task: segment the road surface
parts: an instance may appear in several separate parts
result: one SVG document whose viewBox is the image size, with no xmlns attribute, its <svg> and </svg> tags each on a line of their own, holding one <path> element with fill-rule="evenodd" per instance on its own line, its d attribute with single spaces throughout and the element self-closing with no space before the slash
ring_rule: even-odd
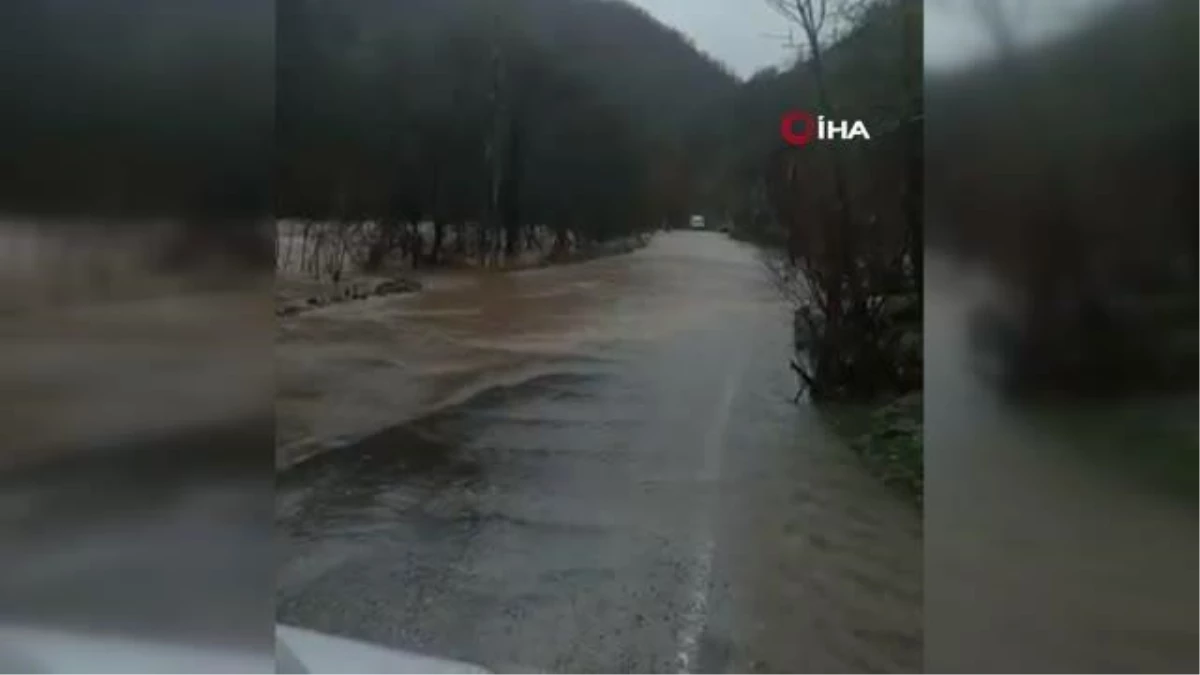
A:
<svg viewBox="0 0 1200 675">
<path fill-rule="evenodd" d="M 353 445 L 312 458 L 280 476 L 276 516 L 283 547 L 277 587 L 277 618 L 284 623 L 477 664 L 496 670 L 685 672 L 690 671 L 919 672 L 921 668 L 921 520 L 915 509 L 871 479 L 811 408 L 790 403 L 796 386 L 788 367 L 789 319 L 752 249 L 716 233 L 681 232 L 662 235 L 637 253 L 568 266 L 431 284 L 425 293 L 372 300 L 375 356 L 391 359 L 397 388 L 410 387 L 412 401 L 446 400 L 417 419 L 396 404 L 397 423 Z M 352 309 L 312 312 L 331 334 L 333 318 Z M 429 367 L 452 352 L 460 369 Z"/>
</svg>

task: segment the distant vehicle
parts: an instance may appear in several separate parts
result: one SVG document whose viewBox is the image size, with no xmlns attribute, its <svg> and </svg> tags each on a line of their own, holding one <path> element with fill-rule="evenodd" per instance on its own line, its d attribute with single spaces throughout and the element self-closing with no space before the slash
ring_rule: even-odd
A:
<svg viewBox="0 0 1200 675">
<path fill-rule="evenodd" d="M 705 218 L 700 215 L 693 215 L 690 220 L 690 225 L 691 229 L 705 229 Z"/>
</svg>

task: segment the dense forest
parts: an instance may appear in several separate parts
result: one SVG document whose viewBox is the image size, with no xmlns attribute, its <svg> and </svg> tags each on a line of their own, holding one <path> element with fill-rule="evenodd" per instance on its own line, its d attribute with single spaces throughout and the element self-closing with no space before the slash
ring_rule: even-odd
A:
<svg viewBox="0 0 1200 675">
<path fill-rule="evenodd" d="M 0 38 L 6 54 L 0 61 L 0 122 L 5 160 L 0 168 L 0 210 L 15 222 L 38 221 L 40 232 L 85 249 L 95 246 L 94 238 L 141 232 L 152 242 L 167 229 L 184 234 L 164 252 L 171 266 L 207 247 L 230 251 L 255 266 L 265 267 L 271 252 L 267 227 L 256 227 L 270 212 L 274 95 L 272 71 L 274 4 L 260 0 L 214 0 L 202 3 L 137 0 L 85 3 L 68 0 L 14 0 L 0 4 Z M 164 222 L 178 223 L 180 228 L 158 228 Z"/>
<path fill-rule="evenodd" d="M 985 265 L 1014 289 L 1027 338 L 1013 359 L 1009 385 L 1024 392 L 1126 393 L 1143 389 L 1194 387 L 1197 362 L 1197 227 L 1195 189 L 1197 184 L 1196 31 L 1200 8 L 1189 0 L 1151 0 L 1116 4 L 1068 36 L 1031 48 L 1015 43 L 1016 19 L 1000 11 L 978 12 L 996 47 L 996 59 L 927 79 L 926 103 L 931 112 L 929 234 L 932 246 Z"/>
<path fill-rule="evenodd" d="M 543 243 L 531 225 L 561 246 L 569 240 L 602 240 L 677 222 L 704 203 L 712 183 L 710 114 L 737 91 L 737 79 L 677 34 L 626 3 L 606 0 L 431 0 L 338 2 L 317 0 L 184 2 L 133 0 L 81 4 L 64 0 L 15 0 L 0 5 L 7 59 L 1 60 L 0 122 L 6 132 L 0 203 L 8 214 L 62 224 L 74 220 L 120 223 L 176 222 L 185 234 L 173 254 L 195 253 L 205 243 L 270 256 L 270 232 L 253 224 L 275 218 L 334 223 L 341 232 L 370 232 L 367 263 L 379 263 L 394 247 L 409 248 L 417 222 L 436 224 L 420 256 L 438 262 L 443 241 L 500 254 Z"/>
<path fill-rule="evenodd" d="M 448 244 L 457 254 L 511 255 L 528 245 L 541 246 L 531 228 L 548 228 L 557 248 L 572 240 L 599 241 L 682 221 L 692 210 L 705 207 L 713 175 L 711 116 L 737 92 L 737 80 L 721 66 L 698 52 L 685 38 L 627 3 L 604 0 L 460 0 L 344 3 L 327 0 L 292 0 L 279 3 L 277 216 L 285 219 L 375 223 L 366 263 L 376 266 L 393 247 L 405 249 L 415 262 L 439 262 Z M 434 227 L 424 240 L 418 226 L 422 221 Z"/>
</svg>

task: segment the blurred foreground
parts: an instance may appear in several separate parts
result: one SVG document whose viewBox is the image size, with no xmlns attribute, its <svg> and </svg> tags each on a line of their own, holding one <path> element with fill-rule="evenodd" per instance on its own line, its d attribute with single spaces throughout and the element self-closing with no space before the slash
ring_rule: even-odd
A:
<svg viewBox="0 0 1200 675">
<path fill-rule="evenodd" d="M 926 375 L 927 523 L 926 570 L 927 667 L 934 670 L 986 672 L 1195 672 L 1197 665 L 1197 299 L 1197 3 L 1189 1 L 1046 3 L 1009 0 L 993 2 L 942 2 L 926 30 L 927 52 L 944 56 L 966 36 L 977 36 L 977 49 L 957 62 L 943 57 L 927 74 L 928 153 L 927 236 L 932 245 L 926 285 Z"/>
<path fill-rule="evenodd" d="M 39 672 L 45 666 L 28 653 L 15 663 L 5 662 L 38 644 L 28 631 L 62 631 L 82 637 L 71 649 L 93 654 L 88 667 L 101 671 L 140 661 L 138 643 L 191 647 L 145 663 L 149 667 L 192 672 L 269 669 L 273 613 L 268 593 L 274 569 L 270 541 L 273 372 L 270 357 L 272 323 L 270 287 L 259 274 L 229 263 L 218 246 L 208 258 L 183 267 L 159 241 L 172 240 L 161 228 L 89 228 L 45 221 L 7 225 L 0 233 L 5 269 L 0 376 L 5 399 L 0 408 L 5 440 L 0 460 L 0 547 L 0 668 Z"/>
<path fill-rule="evenodd" d="M 422 291 L 307 311 L 284 328 L 280 348 L 280 435 L 292 439 L 342 432 L 353 440 L 282 473 L 276 517 L 284 548 L 276 595 L 281 622 L 398 648 L 476 663 L 503 672 L 916 672 L 921 664 L 921 520 L 915 506 L 877 481 L 813 406 L 793 404 L 796 380 L 786 366 L 792 339 L 787 307 L 753 248 L 714 231 L 661 233 L 643 250 L 579 264 L 488 276 L 466 275 L 436 280 Z"/>
</svg>

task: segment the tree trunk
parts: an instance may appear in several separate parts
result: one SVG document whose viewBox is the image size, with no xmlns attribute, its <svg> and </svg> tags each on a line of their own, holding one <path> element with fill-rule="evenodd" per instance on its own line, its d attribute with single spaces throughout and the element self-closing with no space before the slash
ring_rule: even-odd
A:
<svg viewBox="0 0 1200 675">
<path fill-rule="evenodd" d="M 439 218 L 435 218 L 432 246 L 428 258 L 431 265 L 437 265 L 440 261 L 441 250 L 444 239 L 445 221 Z"/>
<path fill-rule="evenodd" d="M 455 248 L 455 253 L 459 256 L 465 256 L 467 252 L 467 245 L 469 230 L 467 222 L 461 222 L 456 229 Z"/>
<path fill-rule="evenodd" d="M 371 272 L 378 271 L 382 266 L 387 254 L 394 248 L 394 240 L 395 224 L 385 220 L 379 223 L 374 240 L 372 242 L 364 265 L 365 271 Z"/>
<path fill-rule="evenodd" d="M 923 317 L 923 261 L 924 233 L 923 212 L 924 168 L 923 164 L 922 71 L 922 16 L 919 5 L 914 4 L 904 7 L 904 24 L 905 64 L 903 68 L 905 92 L 910 103 L 909 118 L 904 121 L 906 149 L 904 208 L 913 286 L 917 292 L 918 306 Z"/>
<path fill-rule="evenodd" d="M 555 238 L 552 250 L 552 257 L 559 258 L 565 257 L 569 247 L 568 232 L 566 226 L 559 226 L 556 231 Z"/>
<path fill-rule="evenodd" d="M 520 242 L 520 229 L 521 225 L 520 202 L 523 132 L 520 110 L 509 119 L 508 151 L 506 158 L 506 167 L 500 199 L 502 227 L 505 233 L 504 251 L 506 259 L 511 260 L 516 256 Z"/>
<path fill-rule="evenodd" d="M 410 224 L 410 233 L 408 238 L 410 247 L 411 267 L 416 270 L 420 265 L 420 261 L 423 251 L 423 238 L 420 232 L 419 223 L 414 222 Z"/>
<path fill-rule="evenodd" d="M 525 235 L 525 249 L 542 251 L 542 243 L 539 237 L 539 232 L 537 226 L 531 225 L 526 228 Z"/>
</svg>

